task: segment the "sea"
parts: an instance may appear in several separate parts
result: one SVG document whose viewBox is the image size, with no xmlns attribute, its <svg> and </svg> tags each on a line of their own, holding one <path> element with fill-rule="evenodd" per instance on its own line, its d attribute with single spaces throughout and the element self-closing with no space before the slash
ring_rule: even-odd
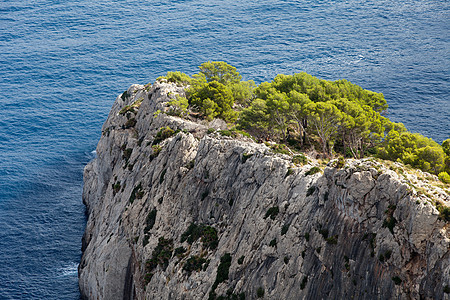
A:
<svg viewBox="0 0 450 300">
<path fill-rule="evenodd" d="M 245 80 L 253 79 L 257 83 L 270 80 L 279 73 L 290 74 L 304 71 L 317 77 L 329 80 L 346 79 L 369 90 L 383 93 L 389 104 L 387 115 L 391 120 L 404 123 L 409 130 L 428 136 L 440 143 L 450 137 L 450 2 L 446 0 L 424 0 L 396 1 L 374 0 L 360 1 L 308 0 L 304 1 L 268 0 L 253 1 L 181 0 L 145 1 L 125 0 L 0 0 L 0 299 L 79 299 L 77 268 L 81 255 L 81 240 L 86 221 L 85 208 L 82 202 L 83 168 L 94 157 L 102 126 L 116 97 L 133 83 L 146 84 L 169 71 L 179 70 L 189 74 L 197 73 L 199 64 L 208 61 L 225 61 L 236 67 Z"/>
</svg>

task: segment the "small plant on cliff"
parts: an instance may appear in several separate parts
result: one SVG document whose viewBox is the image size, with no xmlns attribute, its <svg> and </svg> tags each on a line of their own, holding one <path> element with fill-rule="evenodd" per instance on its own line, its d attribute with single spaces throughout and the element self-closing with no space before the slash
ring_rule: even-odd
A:
<svg viewBox="0 0 450 300">
<path fill-rule="evenodd" d="M 150 211 L 146 219 L 146 227 L 144 229 L 144 233 L 148 233 L 153 227 L 156 221 L 157 210 L 155 209 L 154 209 Z"/>
<path fill-rule="evenodd" d="M 308 276 L 305 276 L 302 280 L 301 284 L 300 285 L 300 289 L 303 290 L 306 286 L 308 278 Z"/>
<path fill-rule="evenodd" d="M 297 154 L 299 155 L 295 155 L 292 159 L 292 162 L 295 164 L 303 165 L 307 163 L 308 161 L 308 160 L 305 155 L 301 154 Z"/>
<path fill-rule="evenodd" d="M 157 145 L 158 144 L 164 140 L 176 134 L 176 131 L 175 131 L 171 128 L 167 126 L 160 128 L 160 129 L 155 136 L 154 140 L 153 141 L 153 145 Z"/>
<path fill-rule="evenodd" d="M 395 212 L 396 206 L 394 205 L 389 205 L 387 210 L 385 211 L 386 217 L 386 218 L 383 223 L 383 227 L 387 227 L 390 231 L 393 235 L 394 234 L 393 229 L 397 222 L 397 221 L 393 216 L 394 210 Z"/>
<path fill-rule="evenodd" d="M 218 245 L 218 235 L 217 231 L 214 227 L 206 225 L 201 224 L 199 225 L 192 223 L 185 232 L 181 235 L 181 242 L 187 241 L 190 245 L 194 242 L 199 239 L 201 239 L 203 246 L 212 250 L 216 249 Z"/>
<path fill-rule="evenodd" d="M 320 168 L 315 166 L 316 167 L 313 167 L 308 171 L 305 173 L 305 176 L 313 175 L 322 171 L 321 170 Z"/>
<path fill-rule="evenodd" d="M 396 276 L 392 277 L 392 279 L 393 280 L 395 285 L 400 285 L 402 283 L 402 279 L 400 277 Z"/>
<path fill-rule="evenodd" d="M 191 256 L 186 262 L 183 267 L 183 270 L 187 272 L 189 276 L 193 271 L 199 271 L 203 269 L 205 264 L 209 262 L 204 258 L 199 256 Z"/>
<path fill-rule="evenodd" d="M 218 266 L 216 278 L 215 282 L 213 284 L 210 294 L 211 296 L 211 292 L 215 294 L 215 290 L 219 284 L 229 279 L 229 269 L 231 265 L 232 258 L 230 254 L 226 253 L 221 257 L 219 266 Z"/>
<path fill-rule="evenodd" d="M 264 296 L 265 292 L 264 288 L 263 287 L 259 287 L 257 290 L 257 296 L 258 298 L 262 298 Z"/>
<path fill-rule="evenodd" d="M 440 201 L 436 201 L 436 207 L 439 212 L 439 219 L 440 219 L 446 222 L 450 222 L 450 207 L 446 206 L 441 202 Z"/>
<path fill-rule="evenodd" d="M 265 220 L 268 216 L 269 217 L 273 220 L 275 220 L 275 218 L 278 214 L 279 212 L 279 208 L 278 206 L 274 206 L 270 208 L 269 208 L 264 217 Z"/>
</svg>

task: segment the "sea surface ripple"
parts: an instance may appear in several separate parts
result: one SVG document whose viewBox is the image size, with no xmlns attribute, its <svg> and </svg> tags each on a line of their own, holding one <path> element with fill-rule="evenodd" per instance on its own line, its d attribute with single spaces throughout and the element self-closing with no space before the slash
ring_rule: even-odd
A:
<svg viewBox="0 0 450 300">
<path fill-rule="evenodd" d="M 83 167 L 92 158 L 102 125 L 116 96 L 134 83 L 146 84 L 171 70 L 181 70 L 189 74 L 197 73 L 197 66 L 208 60 L 224 60 L 237 67 L 245 79 L 254 79 L 257 83 L 270 80 L 278 73 L 291 74 L 304 71 L 321 78 L 332 80 L 344 78 L 367 89 L 383 93 L 389 103 L 388 118 L 403 122 L 409 130 L 431 137 L 440 143 L 450 135 L 449 64 L 450 14 L 448 1 L 419 0 L 415 1 L 332 1 L 252 1 L 182 0 L 163 1 L 49 0 L 1 0 L 0 5 L 0 276 L 0 299 L 78 299 L 77 268 L 81 254 L 81 238 L 86 221 L 81 196 Z"/>
</svg>

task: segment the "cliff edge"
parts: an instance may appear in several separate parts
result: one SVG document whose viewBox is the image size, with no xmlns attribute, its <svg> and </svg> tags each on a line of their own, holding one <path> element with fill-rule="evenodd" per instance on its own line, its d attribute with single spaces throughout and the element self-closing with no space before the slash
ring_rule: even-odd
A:
<svg viewBox="0 0 450 300">
<path fill-rule="evenodd" d="M 399 173 L 401 166 L 389 167 L 375 159 L 347 160 L 343 166 L 332 160 L 327 166 L 311 158 L 300 162 L 287 155 L 277 154 L 270 147 L 243 136 L 229 137 L 222 122 L 216 120 L 208 124 L 166 115 L 167 103 L 177 95 L 184 95 L 184 89 L 173 84 L 158 81 L 148 86 L 134 85 L 117 98 L 102 129 L 102 135 L 96 150 L 97 156 L 84 170 L 83 200 L 87 207 L 88 219 L 83 240 L 83 254 L 79 268 L 79 287 L 84 299 L 412 299 L 450 299 L 450 250 L 449 223 L 441 218 L 435 206 L 436 201 L 449 205 L 450 197 L 444 188 L 425 182 L 426 174 Z"/>
</svg>

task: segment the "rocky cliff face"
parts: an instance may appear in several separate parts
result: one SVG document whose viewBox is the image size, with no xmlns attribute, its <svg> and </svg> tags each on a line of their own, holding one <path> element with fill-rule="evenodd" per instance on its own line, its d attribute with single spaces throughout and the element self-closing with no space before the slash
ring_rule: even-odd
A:
<svg viewBox="0 0 450 300">
<path fill-rule="evenodd" d="M 151 86 L 132 85 L 125 94 L 117 98 L 103 128 L 103 133 L 97 148 L 97 157 L 85 167 L 83 197 L 89 216 L 83 241 L 83 255 L 79 268 L 79 283 L 82 296 L 88 299 L 265 299 L 447 299 L 450 283 L 449 224 L 440 219 L 433 202 L 437 199 L 449 205 L 449 197 L 443 189 L 428 184 L 426 193 L 416 190 L 413 175 L 399 174 L 372 159 L 348 161 L 342 168 L 321 165 L 313 159 L 303 166 L 295 165 L 290 156 L 273 153 L 271 149 L 248 138 L 230 138 L 208 128 L 222 126 L 220 122 L 202 124 L 164 114 L 168 100 L 178 94 L 184 94 L 183 89 L 172 84 L 158 82 Z M 168 126 L 177 132 L 159 129 Z"/>
</svg>

